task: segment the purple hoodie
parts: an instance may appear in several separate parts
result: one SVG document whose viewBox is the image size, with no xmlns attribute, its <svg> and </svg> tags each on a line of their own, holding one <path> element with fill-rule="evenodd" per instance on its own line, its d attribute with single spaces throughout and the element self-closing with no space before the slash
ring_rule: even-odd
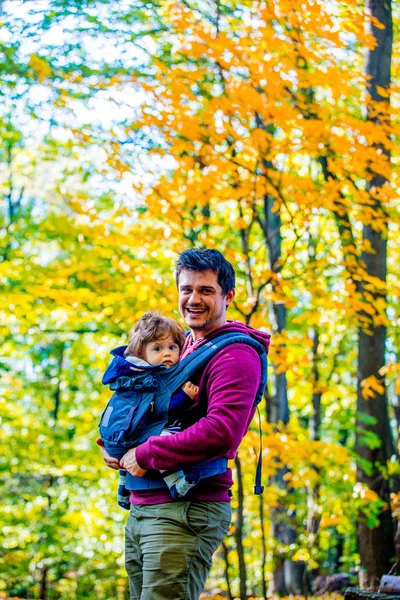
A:
<svg viewBox="0 0 400 600">
<path fill-rule="evenodd" d="M 200 387 L 192 409 L 194 422 L 186 429 L 172 436 L 155 436 L 138 446 L 136 452 L 137 461 L 141 468 L 146 469 L 176 471 L 185 467 L 202 463 L 213 458 L 221 457 L 234 458 L 238 447 L 249 426 L 255 411 L 253 404 L 260 383 L 261 373 L 260 361 L 256 350 L 244 344 L 234 343 L 221 350 L 213 357 L 195 382 Z M 183 499 L 187 500 L 210 501 L 230 501 L 229 491 L 233 483 L 231 469 L 224 473 L 211 478 L 201 480 Z M 189 335 L 182 352 L 181 358 L 193 352 L 200 346 L 223 331 L 236 331 L 252 337 L 264 345 L 267 351 L 271 335 L 251 328 L 239 322 L 230 321 L 217 330 L 212 332 L 194 343 Z M 131 491 L 130 500 L 131 504 L 156 504 L 174 501 L 167 488 L 135 492 Z"/>
</svg>

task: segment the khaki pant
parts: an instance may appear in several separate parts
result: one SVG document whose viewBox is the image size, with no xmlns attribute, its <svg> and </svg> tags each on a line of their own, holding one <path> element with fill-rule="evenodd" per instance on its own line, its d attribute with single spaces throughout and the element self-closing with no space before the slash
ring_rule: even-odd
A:
<svg viewBox="0 0 400 600">
<path fill-rule="evenodd" d="M 146 506 L 132 506 L 125 532 L 125 564 L 129 579 L 131 600 L 197 600 L 205 584 L 212 562 L 212 557 L 227 533 L 231 518 L 231 508 L 229 503 L 221 502 L 212 502 L 180 501 L 171 503 Z"/>
</svg>

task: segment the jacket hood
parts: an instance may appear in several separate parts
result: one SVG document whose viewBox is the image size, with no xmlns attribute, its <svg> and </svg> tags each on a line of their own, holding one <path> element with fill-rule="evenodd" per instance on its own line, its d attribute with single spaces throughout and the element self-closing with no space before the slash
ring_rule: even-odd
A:
<svg viewBox="0 0 400 600">
<path fill-rule="evenodd" d="M 203 344 L 211 340 L 219 335 L 223 332 L 237 332 L 244 335 L 248 335 L 260 343 L 265 347 L 267 355 L 269 347 L 271 335 L 270 334 L 253 328 L 238 321 L 228 321 L 224 325 L 202 338 L 198 340 L 192 345 L 190 333 L 183 349 L 184 354 L 190 353 Z"/>
<path fill-rule="evenodd" d="M 269 333 L 255 329 L 238 321 L 229 321 L 221 327 L 217 332 L 211 332 L 209 339 L 211 339 L 216 335 L 223 331 L 224 332 L 233 332 L 233 331 L 248 335 L 260 343 L 265 347 L 267 355 L 269 347 L 271 335 Z"/>
<path fill-rule="evenodd" d="M 107 368 L 102 379 L 102 383 L 106 385 L 110 383 L 120 376 L 132 376 L 132 366 L 140 368 L 141 370 L 154 369 L 153 367 L 141 359 L 132 356 L 126 357 L 124 356 L 124 352 L 128 346 L 124 345 L 116 348 L 109 353 L 114 356 L 110 364 Z"/>
</svg>

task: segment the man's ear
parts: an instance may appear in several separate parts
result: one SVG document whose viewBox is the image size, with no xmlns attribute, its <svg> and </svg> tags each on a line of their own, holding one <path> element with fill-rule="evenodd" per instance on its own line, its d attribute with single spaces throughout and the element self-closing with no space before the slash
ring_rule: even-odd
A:
<svg viewBox="0 0 400 600">
<path fill-rule="evenodd" d="M 231 289 L 226 295 L 226 304 L 227 308 L 228 306 L 232 301 L 235 296 L 235 289 Z"/>
</svg>

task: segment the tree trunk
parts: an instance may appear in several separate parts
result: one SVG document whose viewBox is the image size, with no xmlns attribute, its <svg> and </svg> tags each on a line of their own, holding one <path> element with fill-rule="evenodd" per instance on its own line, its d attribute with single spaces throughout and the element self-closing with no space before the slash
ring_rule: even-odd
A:
<svg viewBox="0 0 400 600">
<path fill-rule="evenodd" d="M 237 473 L 238 493 L 238 502 L 236 524 L 235 537 L 238 557 L 239 569 L 240 600 L 247 600 L 247 576 L 243 543 L 244 506 L 244 494 L 241 464 L 238 454 L 234 460 Z"/>
<path fill-rule="evenodd" d="M 392 565 L 391 559 L 395 556 L 393 523 L 390 508 L 390 488 L 388 479 L 382 474 L 386 469 L 386 463 L 389 457 L 386 451 L 386 445 L 384 441 L 379 448 L 369 449 L 362 440 L 364 426 L 360 421 L 357 426 L 357 437 L 356 448 L 360 457 L 372 464 L 371 472 L 366 473 L 359 463 L 357 470 L 358 481 L 364 483 L 378 494 L 379 498 L 386 503 L 386 507 L 382 512 L 379 518 L 379 525 L 372 530 L 365 521 L 361 520 L 358 526 L 358 541 L 361 565 L 360 576 L 360 586 L 364 589 L 377 589 L 381 576 L 389 571 Z M 359 338 L 359 359 L 357 413 L 366 413 L 374 417 L 377 421 L 375 425 L 368 426 L 381 440 L 385 440 L 390 433 L 386 398 L 385 393 L 376 395 L 373 399 L 365 400 L 362 395 L 361 381 L 372 375 L 380 378 L 379 369 L 383 364 L 385 340 L 385 329 L 381 327 L 374 331 L 372 336 L 361 331 Z"/>
<path fill-rule="evenodd" d="M 229 549 L 225 541 L 223 541 L 221 545 L 223 551 L 224 559 L 224 575 L 227 588 L 227 591 L 229 600 L 233 600 L 234 598 L 232 592 L 230 576 L 229 550 Z"/>
<path fill-rule="evenodd" d="M 358 481 L 367 485 L 378 494 L 379 498 L 384 501 L 386 506 L 380 515 L 378 526 L 372 529 L 361 518 L 358 528 L 358 540 L 361 567 L 360 572 L 360 587 L 367 589 L 377 589 L 381 576 L 390 570 L 395 553 L 393 524 L 390 508 L 390 489 L 388 477 L 384 476 L 387 461 L 394 450 L 390 428 L 386 395 L 384 381 L 379 372 L 385 361 L 386 328 L 382 325 L 377 325 L 368 317 L 364 318 L 365 325 L 360 331 L 359 336 L 357 413 L 367 413 L 376 420 L 375 424 L 366 426 L 359 422 L 357 429 L 356 449 L 360 457 L 372 465 L 367 473 L 359 462 L 357 469 Z M 368 92 L 372 100 L 387 103 L 389 99 L 381 97 L 378 92 L 379 88 L 388 89 L 390 84 L 390 76 L 392 45 L 392 17 L 390 0 L 366 0 L 366 10 L 383 25 L 385 29 L 379 29 L 369 22 L 370 32 L 376 40 L 376 47 L 366 52 L 365 72 L 368 77 Z M 362 254 L 367 274 L 378 278 L 386 284 L 386 263 L 387 243 L 384 235 L 369 224 L 363 227 L 363 239 L 370 242 L 373 252 Z M 377 213 L 382 215 L 383 208 L 379 202 L 372 193 L 388 182 L 381 174 L 372 172 L 367 187 Z M 382 392 L 367 400 L 363 398 L 361 382 L 371 376 L 376 377 L 384 387 Z M 379 448 L 368 448 L 363 439 L 363 428 L 374 432 L 382 442 Z M 385 297 L 385 291 L 376 288 L 369 296 L 369 301 L 373 306 L 379 298 Z M 378 117 L 367 110 L 367 120 L 379 124 Z M 379 150 L 390 160 L 389 150 L 382 145 Z"/>
<path fill-rule="evenodd" d="M 393 406 L 394 410 L 394 414 L 396 421 L 397 431 L 400 432 L 400 394 L 397 394 L 396 397 L 397 403 Z M 397 443 L 399 443 L 400 442 L 399 435 L 397 438 Z"/>
<path fill-rule="evenodd" d="M 275 205 L 275 199 L 267 194 L 264 199 L 264 219 L 259 219 L 268 247 L 270 266 L 273 272 L 279 272 L 279 267 L 281 260 L 281 223 L 280 210 Z M 274 569 L 274 574 L 270 592 L 286 596 L 288 592 L 301 595 L 303 588 L 304 564 L 286 559 L 277 562 Z M 275 396 L 269 411 L 269 416 L 272 423 L 281 422 L 286 425 L 289 421 L 290 415 L 288 401 L 286 372 L 275 374 Z M 285 544 L 295 542 L 297 535 L 287 522 L 294 515 L 285 515 L 286 510 L 284 506 L 279 506 L 272 512 L 273 530 L 273 537 L 279 542 Z M 281 334 L 286 328 L 286 320 L 287 312 L 284 304 L 273 302 L 273 309 L 276 331 Z M 284 478 L 287 469 L 280 469 L 275 478 L 275 484 L 287 490 L 287 484 Z M 266 168 L 271 168 L 270 164 L 265 162 Z"/>
<path fill-rule="evenodd" d="M 261 560 L 262 598 L 265 600 L 267 599 L 266 568 L 267 552 L 266 538 L 265 531 L 264 508 L 264 500 L 262 495 L 260 493 L 259 498 L 259 515 L 260 519 L 261 539 L 262 551 Z"/>
<path fill-rule="evenodd" d="M 275 201 L 271 196 L 267 195 L 264 200 L 264 206 L 266 230 L 265 234 L 268 245 L 271 270 L 277 272 L 281 258 L 281 219 L 279 210 L 273 210 Z M 287 425 L 289 419 L 289 410 L 287 392 L 287 382 L 286 373 L 280 373 L 275 376 L 275 414 L 272 414 L 272 422 L 282 422 Z M 273 307 L 276 329 L 278 333 L 282 333 L 286 327 L 286 309 L 283 304 L 274 302 Z"/>
<path fill-rule="evenodd" d="M 320 389 L 319 360 L 318 354 L 319 336 L 319 330 L 316 328 L 311 331 L 311 336 L 313 343 L 312 366 L 312 381 L 313 385 L 312 400 L 313 411 L 310 422 L 310 437 L 312 441 L 320 441 L 321 415 L 321 401 L 322 395 Z M 319 529 L 321 518 L 321 511 L 320 486 L 318 482 L 314 488 L 310 487 L 307 500 L 308 513 L 307 518 L 307 529 L 309 541 L 308 543 L 310 551 L 319 549 L 320 542 L 319 535 Z M 318 567 L 311 572 L 313 578 L 320 574 L 320 568 Z M 315 465 L 312 469 L 317 473 L 319 482 L 320 474 L 320 470 Z"/>
<path fill-rule="evenodd" d="M 48 571 L 48 566 L 44 566 L 41 568 L 40 575 L 39 600 L 46 600 L 47 598 L 48 578 L 47 579 Z"/>
</svg>

